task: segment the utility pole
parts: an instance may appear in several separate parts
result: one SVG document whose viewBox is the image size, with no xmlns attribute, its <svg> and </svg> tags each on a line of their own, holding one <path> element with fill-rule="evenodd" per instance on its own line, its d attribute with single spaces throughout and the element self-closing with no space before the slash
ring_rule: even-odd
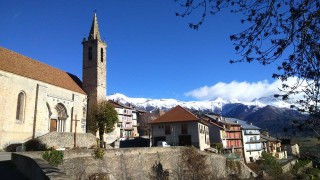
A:
<svg viewBox="0 0 320 180">
<path fill-rule="evenodd" d="M 77 120 L 77 115 L 75 115 L 75 120 L 74 118 L 75 123 L 75 127 L 74 138 L 74 148 L 78 147 L 77 146 L 76 144 L 76 140 L 77 136 L 76 138 L 77 132 L 77 122 L 81 120 Z"/>
</svg>

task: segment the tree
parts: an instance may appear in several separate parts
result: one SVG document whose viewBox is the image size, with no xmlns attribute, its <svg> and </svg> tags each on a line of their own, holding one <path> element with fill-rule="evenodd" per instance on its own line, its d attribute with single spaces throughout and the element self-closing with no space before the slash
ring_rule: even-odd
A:
<svg viewBox="0 0 320 180">
<path fill-rule="evenodd" d="M 263 158 L 262 165 L 262 169 L 266 171 L 266 172 L 274 177 L 280 177 L 283 172 L 281 165 L 277 162 L 276 158 L 272 156 L 273 155 L 265 152 L 262 152 L 262 160 Z"/>
<path fill-rule="evenodd" d="M 102 148 L 103 144 L 103 137 L 104 133 L 109 133 L 113 131 L 115 127 L 115 123 L 119 122 L 118 121 L 118 116 L 117 112 L 114 108 L 107 100 L 103 100 L 103 101 L 98 102 L 98 104 L 90 109 L 89 124 L 89 129 L 90 131 L 95 133 L 99 130 L 100 145 Z"/>
<path fill-rule="evenodd" d="M 206 159 L 207 157 L 196 149 L 196 148 L 192 146 L 193 147 L 187 147 L 182 150 L 181 151 L 181 163 L 180 165 L 183 170 L 185 178 L 188 179 L 193 179 L 191 180 L 199 179 L 199 180 L 203 179 L 207 179 L 211 174 L 210 175 L 210 170 L 206 163 Z"/>
<path fill-rule="evenodd" d="M 174 0 L 179 3 L 182 10 L 180 13 L 176 13 L 177 16 L 184 17 L 200 12 L 201 16 L 198 22 L 189 24 L 189 27 L 196 30 L 204 23 L 205 19 L 208 14 L 215 14 L 226 8 L 231 10 L 231 13 L 240 13 L 244 17 L 240 22 L 249 25 L 247 29 L 229 37 L 234 43 L 236 53 L 240 55 L 240 59 L 231 60 L 230 63 L 241 62 L 251 62 L 255 61 L 265 65 L 269 64 L 276 61 L 278 65 L 278 73 L 273 74 L 273 78 L 280 79 L 283 83 L 281 88 L 282 94 L 274 96 L 279 97 L 285 100 L 300 93 L 301 97 L 296 97 L 299 107 L 295 107 L 301 111 L 310 113 L 312 122 L 319 123 L 320 111 L 319 105 L 320 101 L 320 5 L 320 1 L 316 0 L 219 0 Z M 288 83 L 290 78 L 296 78 L 295 83 Z"/>
</svg>

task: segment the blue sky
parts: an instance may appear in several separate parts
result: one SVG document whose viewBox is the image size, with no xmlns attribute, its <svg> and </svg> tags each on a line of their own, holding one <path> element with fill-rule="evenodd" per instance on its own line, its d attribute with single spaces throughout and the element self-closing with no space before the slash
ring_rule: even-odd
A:
<svg viewBox="0 0 320 180">
<path fill-rule="evenodd" d="M 90 28 L 94 12 L 96 8 L 101 36 L 107 43 L 107 57 L 108 69 L 107 74 L 108 94 L 122 93 L 130 97 L 165 98 L 175 98 L 181 100 L 211 99 L 221 96 L 225 98 L 236 98 L 241 99 L 242 95 L 232 96 L 242 88 L 241 92 L 246 93 L 246 88 L 253 88 L 260 85 L 267 88 L 274 87 L 275 82 L 271 77 L 272 73 L 276 71 L 276 65 L 263 66 L 257 63 L 245 63 L 229 64 L 229 60 L 240 58 L 235 51 L 229 36 L 245 28 L 240 22 L 241 17 L 231 14 L 226 11 L 214 16 L 209 16 L 202 27 L 197 31 L 190 29 L 187 24 L 194 19 L 176 17 L 175 12 L 181 10 L 173 0 L 108 0 L 104 1 L 92 0 L 78 1 L 74 0 L 36 1 L 10 0 L 1 2 L 0 11 L 1 18 L 0 23 L 0 46 L 4 47 L 63 70 L 74 74 L 82 79 L 82 39 L 85 34 L 87 38 Z M 252 97 L 272 94 L 273 90 L 257 95 L 253 92 Z M 221 94 L 215 92 L 218 87 Z M 224 87 L 230 91 L 224 91 Z M 196 13 L 193 18 L 197 17 Z"/>
</svg>

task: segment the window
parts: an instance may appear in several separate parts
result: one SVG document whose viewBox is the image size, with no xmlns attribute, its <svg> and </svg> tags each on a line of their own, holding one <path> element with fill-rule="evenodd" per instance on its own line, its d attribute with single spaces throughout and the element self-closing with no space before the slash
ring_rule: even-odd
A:
<svg viewBox="0 0 320 180">
<path fill-rule="evenodd" d="M 92 60 L 92 47 L 89 47 L 88 54 L 88 59 L 91 60 Z"/>
<path fill-rule="evenodd" d="M 25 94 L 24 92 L 20 92 L 18 95 L 17 106 L 16 116 L 16 120 L 23 122 L 24 118 L 25 104 L 26 99 Z"/>
<path fill-rule="evenodd" d="M 103 62 L 103 57 L 104 59 L 103 55 L 104 57 L 104 51 L 102 47 L 101 50 L 101 62 Z"/>
<path fill-rule="evenodd" d="M 165 133 L 166 135 L 170 135 L 171 134 L 170 127 L 171 126 L 167 125 L 165 127 Z"/>
<path fill-rule="evenodd" d="M 181 124 L 181 134 L 188 134 L 188 128 L 187 124 Z"/>
</svg>

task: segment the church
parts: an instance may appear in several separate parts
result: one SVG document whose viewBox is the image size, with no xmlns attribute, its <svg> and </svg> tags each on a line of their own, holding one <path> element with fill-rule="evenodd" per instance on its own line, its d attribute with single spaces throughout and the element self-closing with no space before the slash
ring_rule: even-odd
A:
<svg viewBox="0 0 320 180">
<path fill-rule="evenodd" d="M 101 99 L 106 99 L 106 91 L 107 87 L 106 80 L 106 66 L 107 62 L 106 55 L 106 43 L 101 40 L 97 17 L 95 13 L 88 38 L 84 38 L 82 42 L 83 48 L 83 62 L 82 81 L 74 75 L 7 49 L 0 46 L 0 145 L 0 150 L 11 144 L 22 143 L 51 132 L 69 132 L 86 133 L 86 128 L 87 110 L 95 104 Z"/>
</svg>

